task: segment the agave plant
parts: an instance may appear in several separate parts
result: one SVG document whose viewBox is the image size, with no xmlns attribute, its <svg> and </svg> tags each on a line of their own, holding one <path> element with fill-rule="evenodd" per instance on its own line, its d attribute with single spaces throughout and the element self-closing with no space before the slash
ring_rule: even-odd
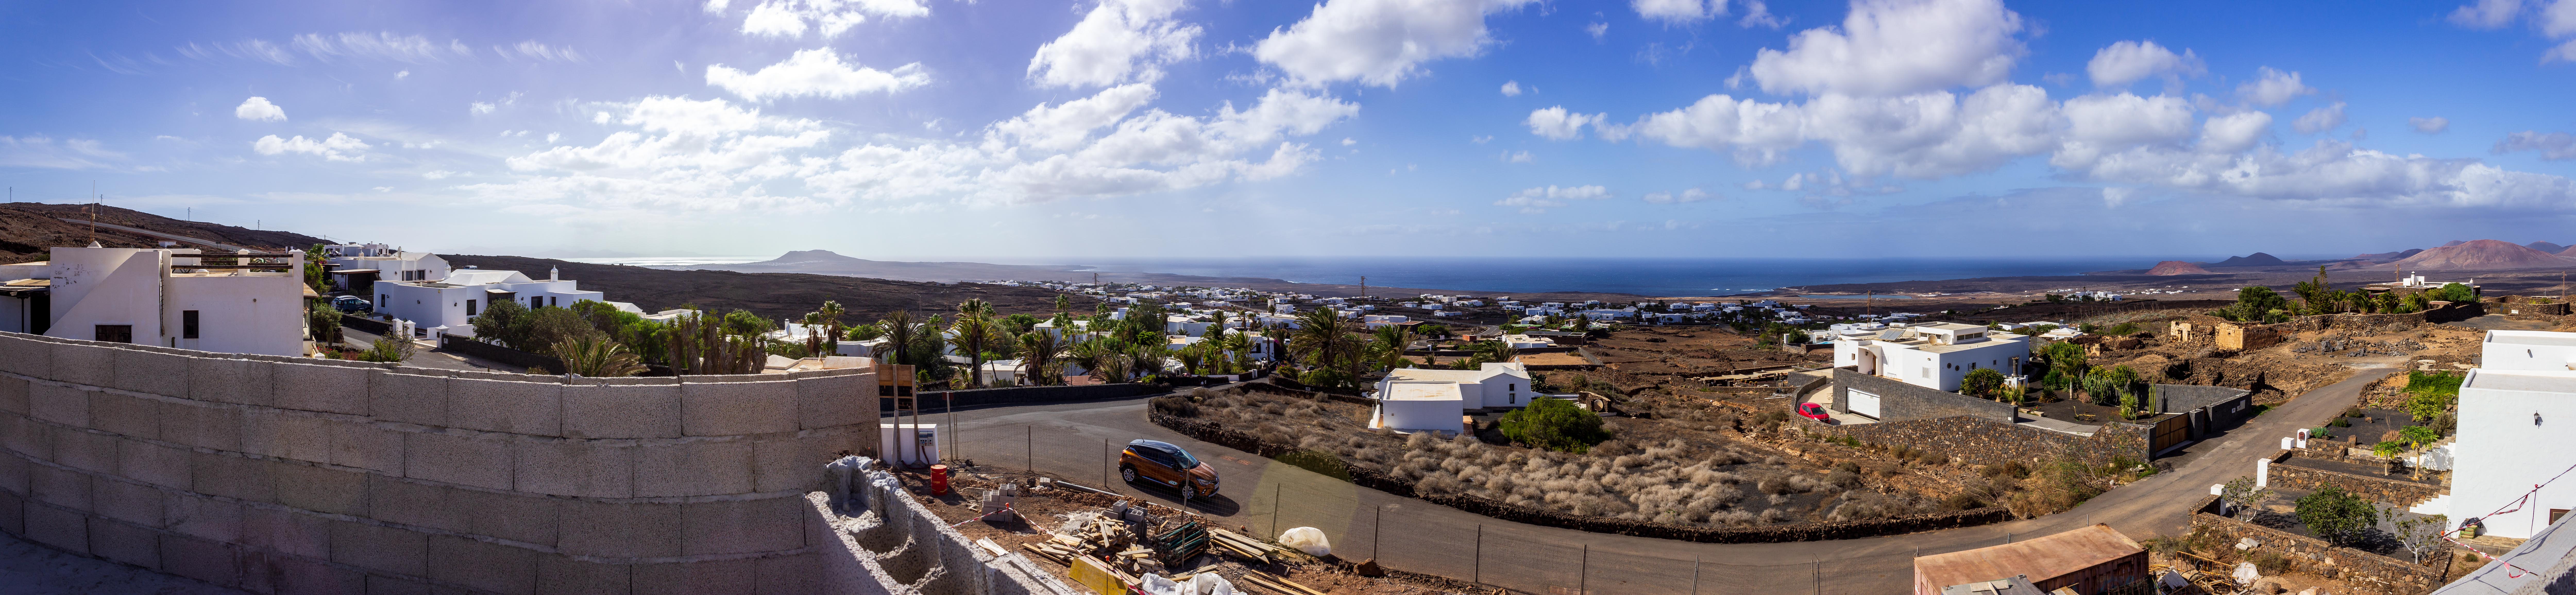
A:
<svg viewBox="0 0 2576 595">
<path fill-rule="evenodd" d="M 587 336 L 564 341 L 553 346 L 554 354 L 563 362 L 566 373 L 589 377 L 621 377 L 633 375 L 646 369 L 637 356 L 632 353 L 622 344 L 598 336 Z"/>
</svg>

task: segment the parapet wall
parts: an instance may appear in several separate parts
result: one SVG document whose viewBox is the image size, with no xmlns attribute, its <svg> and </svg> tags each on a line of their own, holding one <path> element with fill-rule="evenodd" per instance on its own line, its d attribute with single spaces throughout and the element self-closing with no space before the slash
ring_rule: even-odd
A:
<svg viewBox="0 0 2576 595">
<path fill-rule="evenodd" d="M 804 494 L 822 485 L 823 465 L 840 453 L 873 454 L 877 430 L 875 376 L 863 369 L 772 375 L 600 379 L 451 371 L 353 362 L 214 353 L 0 333 L 0 531 L 75 552 L 261 593 L 591 593 L 798 593 L 818 591 L 821 561 L 804 528 Z"/>
</svg>

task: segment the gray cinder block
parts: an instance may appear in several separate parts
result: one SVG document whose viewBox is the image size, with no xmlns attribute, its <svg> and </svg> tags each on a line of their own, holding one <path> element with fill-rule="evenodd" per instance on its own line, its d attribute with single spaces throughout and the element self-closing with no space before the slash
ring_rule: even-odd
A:
<svg viewBox="0 0 2576 595">
<path fill-rule="evenodd" d="M 408 374 L 376 373 L 370 375 L 370 407 L 372 416 L 378 420 L 434 426 L 447 426 L 447 384 L 452 379 L 441 376 Z"/>
<path fill-rule="evenodd" d="M 5 376 L 0 376 L 0 412 L 22 415 L 30 415 L 29 400 L 29 381 L 21 378 Z"/>
<path fill-rule="evenodd" d="M 796 409 L 797 391 L 794 381 L 715 383 L 690 382 L 682 385 L 683 433 L 692 436 L 722 436 L 790 432 L 797 429 Z"/>
<path fill-rule="evenodd" d="M 112 435 L 62 428 L 57 428 L 52 434 L 55 439 L 54 455 L 56 463 L 94 473 L 117 474 L 117 444 L 120 440 Z"/>
<path fill-rule="evenodd" d="M 118 442 L 118 475 L 134 480 L 181 490 L 192 489 L 191 451 L 137 440 L 124 440 Z"/>
<path fill-rule="evenodd" d="M 191 452 L 192 490 L 208 495 L 228 497 L 257 502 L 272 503 L 276 502 L 273 477 L 267 466 L 275 463 L 246 457 L 202 452 Z"/>
<path fill-rule="evenodd" d="M 609 498 L 626 498 L 634 495 L 635 448 L 632 440 L 552 440 L 524 439 L 516 442 L 516 469 L 514 487 L 521 492 L 562 496 Z"/>
<path fill-rule="evenodd" d="M 146 527 L 157 528 L 164 526 L 165 513 L 164 492 L 156 488 L 100 477 L 91 477 L 94 510 L 97 515 Z"/>
<path fill-rule="evenodd" d="M 52 366 L 50 375 L 30 374 L 37 377 L 93 386 L 108 386 L 113 376 L 113 361 L 116 349 L 58 342 L 50 346 L 52 351 Z"/>
<path fill-rule="evenodd" d="M 795 381 L 799 396 L 797 407 L 799 426 L 803 429 L 844 426 L 859 423 L 879 416 L 879 398 L 876 393 L 875 376 L 871 374 L 826 376 Z"/>
<path fill-rule="evenodd" d="M 239 540 L 243 518 L 243 505 L 194 495 L 174 494 L 165 496 L 165 520 L 169 531 L 197 538 L 223 542 L 232 542 Z"/>
<path fill-rule="evenodd" d="M 119 389 L 162 396 L 184 397 L 189 394 L 189 357 L 134 349 L 112 350 L 112 375 L 107 386 Z"/>
<path fill-rule="evenodd" d="M 455 495 L 465 490 L 383 476 L 371 475 L 367 477 L 371 518 L 387 522 L 461 532 L 471 532 L 470 510 L 460 504 L 461 496 Z"/>
<path fill-rule="evenodd" d="M 245 551 L 240 554 L 240 563 L 243 569 L 244 589 L 257 593 L 298 594 L 349 594 L 366 593 L 366 574 L 355 570 L 331 565 L 315 559 L 272 552 Z"/>
<path fill-rule="evenodd" d="M 608 564 L 583 561 L 560 555 L 542 555 L 539 560 L 537 592 L 552 595 L 626 595 L 632 593 L 631 584 L 632 565 Z"/>
<path fill-rule="evenodd" d="M 139 397 L 103 391 L 89 391 L 91 428 L 131 437 L 151 439 L 159 439 L 159 415 L 161 408 L 157 402 Z"/>
<path fill-rule="evenodd" d="M 87 527 L 88 518 L 79 511 L 70 510 L 34 503 L 24 505 L 26 531 L 24 537 L 30 540 L 73 552 L 85 554 L 89 553 L 89 533 Z"/>
<path fill-rule="evenodd" d="M 92 493 L 88 476 L 77 471 L 42 465 L 31 467 L 31 483 L 30 500 L 81 512 L 92 511 Z"/>
<path fill-rule="evenodd" d="M 752 441 L 739 439 L 656 444 L 646 443 L 636 449 L 635 496 L 643 497 L 701 496 L 746 493 L 752 490 L 750 467 Z"/>
<path fill-rule="evenodd" d="M 507 441 L 496 438 L 452 434 L 441 432 L 411 432 L 405 434 L 405 477 L 461 485 L 500 490 L 511 489 L 511 453 Z"/>
<path fill-rule="evenodd" d="M 485 380 L 455 379 L 448 383 L 448 425 L 466 429 L 544 436 L 559 436 L 562 432 L 561 385 L 550 383 L 489 381 Z"/>
<path fill-rule="evenodd" d="M 539 496 L 458 489 L 452 492 L 454 499 L 449 505 L 466 509 L 467 532 L 500 539 L 552 547 L 559 542 L 558 529 L 562 506 L 587 503 L 552 499 Z"/>
<path fill-rule="evenodd" d="M 10 414 L 0 414 L 0 446 L 11 451 L 38 461 L 50 461 L 54 459 L 52 427 L 29 418 Z"/>
<path fill-rule="evenodd" d="M 813 593 L 823 591 L 821 559 L 818 554 L 809 553 L 786 556 L 756 559 L 757 586 L 754 592 L 759 595 L 779 595 Z M 951 578 L 952 583 L 963 580 Z"/>
<path fill-rule="evenodd" d="M 283 463 L 270 465 L 278 504 L 318 512 L 358 516 L 367 516 L 369 512 L 367 473 L 342 470 L 313 465 Z"/>
<path fill-rule="evenodd" d="M 330 561 L 389 573 L 414 576 L 427 576 L 428 534 L 400 529 L 347 521 L 330 521 Z"/>
<path fill-rule="evenodd" d="M 38 420 L 76 427 L 86 427 L 90 426 L 89 413 L 90 401 L 86 391 L 67 386 L 37 383 L 29 387 L 30 416 Z"/>
<path fill-rule="evenodd" d="M 270 365 L 275 405 L 281 408 L 368 416 L 370 404 L 370 377 L 376 371 L 368 368 L 299 364 Z"/>
<path fill-rule="evenodd" d="M 436 535 L 429 538 L 430 579 L 462 584 L 475 589 L 507 595 L 533 595 L 536 589 L 538 551 L 444 535 Z"/>
<path fill-rule="evenodd" d="M 234 548 L 218 542 L 178 535 L 163 534 L 160 539 L 160 549 L 162 557 L 162 571 L 222 586 L 238 586 L 240 582 L 238 551 Z"/>
<path fill-rule="evenodd" d="M 250 409 L 243 411 L 242 452 L 267 456 L 313 462 L 328 462 L 331 453 L 332 420 L 307 413 L 273 409 Z"/>
<path fill-rule="evenodd" d="M 735 595 L 754 592 L 756 569 L 754 559 L 740 559 L 718 560 L 640 565 L 634 569 L 635 595 Z"/>
<path fill-rule="evenodd" d="M 238 544 L 250 548 L 262 548 L 299 556 L 323 559 L 329 558 L 331 549 L 330 520 L 319 516 L 266 508 L 245 508 L 242 536 Z"/>
<path fill-rule="evenodd" d="M 88 526 L 92 554 L 112 561 L 160 571 L 161 559 L 159 548 L 160 534 L 149 529 L 128 524 L 97 519 L 90 519 Z"/>
<path fill-rule="evenodd" d="M 404 453 L 403 432 L 376 426 L 372 423 L 337 420 L 329 420 L 331 447 L 329 462 L 335 465 L 367 469 L 387 474 L 400 475 L 403 467 Z"/>
<path fill-rule="evenodd" d="M 267 362 L 230 358 L 196 357 L 188 360 L 189 388 L 188 397 L 199 401 L 267 406 L 273 404 L 272 365 Z"/>
<path fill-rule="evenodd" d="M 570 438 L 614 439 L 635 438 L 676 438 L 682 435 L 681 388 L 675 384 L 655 385 L 566 386 L 562 388 L 563 436 Z"/>
<path fill-rule="evenodd" d="M 687 503 L 682 506 L 683 534 L 689 538 L 683 543 L 683 555 L 735 554 L 785 551 L 803 547 L 801 496 L 752 500 Z"/>
<path fill-rule="evenodd" d="M 567 555 L 620 558 L 671 557 L 681 555 L 682 528 L 681 505 L 662 503 L 627 503 L 582 502 L 562 509 L 562 533 L 556 547 L 559 552 Z"/>
<path fill-rule="evenodd" d="M 162 440 L 199 448 L 237 452 L 242 451 L 243 409 L 191 401 L 163 401 L 158 403 L 162 412 L 161 421 Z"/>
<path fill-rule="evenodd" d="M 43 378 L 51 376 L 51 344 L 31 338 L 35 336 L 12 333 L 0 339 L 0 371 Z"/>
<path fill-rule="evenodd" d="M 24 458 L 7 454 L 0 454 L 0 492 L 22 495 L 29 493 L 33 463 Z"/>
</svg>

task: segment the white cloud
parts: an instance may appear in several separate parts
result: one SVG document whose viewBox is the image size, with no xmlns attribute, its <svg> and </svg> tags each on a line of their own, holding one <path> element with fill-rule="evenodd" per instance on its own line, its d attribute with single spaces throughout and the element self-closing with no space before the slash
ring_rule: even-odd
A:
<svg viewBox="0 0 2576 595">
<path fill-rule="evenodd" d="M 2521 0 L 2476 0 L 2474 3 L 2460 6 L 2450 13 L 2448 20 L 2455 25 L 2479 29 L 2492 29 L 2501 28 L 2512 20 L 2520 12 L 2522 5 Z"/>
<path fill-rule="evenodd" d="M 720 14 L 726 11 L 730 4 L 730 0 L 706 0 L 702 7 L 704 12 L 712 14 Z"/>
<path fill-rule="evenodd" d="M 1764 0 L 1744 0 L 1745 14 L 1738 22 L 1739 26 L 1748 28 L 1755 27 L 1779 28 L 1786 24 L 1787 20 L 1771 14 L 1768 10 Z"/>
<path fill-rule="evenodd" d="M 1727 14 L 1726 0 L 1631 0 L 1631 6 L 1643 19 L 1683 25 L 1694 24 Z"/>
<path fill-rule="evenodd" d="M 1159 79 L 1162 65 L 1185 60 L 1193 56 L 1193 42 L 1203 32 L 1199 26 L 1178 24 L 1172 17 L 1183 5 L 1182 0 L 1103 0 L 1066 34 L 1040 47 L 1030 61 L 1027 75 L 1047 86 L 1076 87 L 1109 85 L 1132 81 L 1150 82 Z"/>
<path fill-rule="evenodd" d="M 2098 146 L 2124 147 L 2150 143 L 2174 143 L 2189 137 L 2193 133 L 2194 120 L 2191 108 L 2183 98 L 2162 95 L 2146 97 L 2124 93 L 2116 95 L 2091 95 L 2068 99 L 2062 105 L 2069 124 L 2067 137 L 2070 141 Z"/>
<path fill-rule="evenodd" d="M 2204 152 L 2233 154 L 2251 148 L 2261 140 L 2272 121 L 2272 115 L 2259 111 L 2249 111 L 2232 114 L 2212 116 L 2205 122 L 2202 136 L 2196 147 Z"/>
<path fill-rule="evenodd" d="M 1562 187 L 1551 185 L 1526 189 L 1493 203 L 1497 206 L 1519 207 L 1519 212 L 1526 214 L 1544 213 L 1545 209 L 1565 206 L 1567 200 L 1604 200 L 1612 197 L 1605 187 L 1597 185 Z"/>
<path fill-rule="evenodd" d="M 2508 171 L 2469 159 L 2440 159 L 2357 149 L 2342 141 L 2322 140 L 2309 149 L 2287 154 L 2267 145 L 2244 154 L 2196 154 L 2146 147 L 2108 158 L 2083 173 L 2099 181 L 2154 184 L 2191 191 L 2266 199 L 2353 203 L 2411 204 L 2462 207 L 2565 208 L 2576 202 L 2576 184 L 2564 177 Z"/>
<path fill-rule="evenodd" d="M 1604 121 L 1604 114 L 1590 114 L 1570 113 L 1560 105 L 1548 108 L 1534 110 L 1525 121 L 1534 134 L 1554 140 L 1569 140 L 1581 137 L 1581 128 L 1588 124 L 1598 124 Z"/>
<path fill-rule="evenodd" d="M 397 71 L 395 78 L 397 80 L 401 80 L 407 78 L 410 74 L 408 70 Z"/>
<path fill-rule="evenodd" d="M 2314 93 L 2315 89 L 2302 84 L 2300 73 L 2282 71 L 2269 67 L 2263 67 L 2258 70 L 2258 79 L 2239 86 L 2237 90 L 2239 95 L 2255 105 L 2264 106 L 2277 106 L 2300 96 Z"/>
<path fill-rule="evenodd" d="M 2431 134 L 2438 134 L 2446 131 L 2450 123 L 2446 117 L 2417 117 L 2409 118 L 2409 126 L 2420 133 Z"/>
<path fill-rule="evenodd" d="M 1343 146 L 1352 146 L 1358 143 L 1354 138 L 1347 137 L 1339 142 Z"/>
<path fill-rule="evenodd" d="M 1699 188 L 1690 188 L 1677 194 L 1661 192 L 1647 194 L 1644 198 L 1646 202 L 1656 204 L 1677 204 L 1697 202 L 1714 198 L 1711 194 Z"/>
<path fill-rule="evenodd" d="M 836 37 L 871 16 L 895 18 L 925 17 L 930 11 L 920 0 L 769 0 L 754 7 L 745 17 L 741 30 L 745 34 L 786 37 L 801 37 L 810 26 L 825 39 Z M 722 6 L 710 1 L 708 12 L 720 12 Z"/>
<path fill-rule="evenodd" d="M 350 32 L 333 35 L 305 34 L 295 36 L 290 42 L 293 47 L 324 62 L 331 62 L 343 58 L 377 59 L 416 63 L 444 62 L 449 57 L 471 57 L 472 51 L 460 42 L 452 40 L 444 44 L 433 42 L 419 35 L 398 36 L 390 32 L 371 34 Z"/>
<path fill-rule="evenodd" d="M 2576 3 L 2565 0 L 2557 0 L 2538 12 L 2538 25 L 2544 34 L 2554 38 L 2576 35 Z"/>
<path fill-rule="evenodd" d="M 2571 40 L 2544 53 L 2543 62 L 2576 62 L 2576 40 Z"/>
<path fill-rule="evenodd" d="M 2576 159 L 2576 135 L 2560 132 L 2542 134 L 2535 131 L 2525 131 L 2511 134 L 2504 140 L 2500 141 L 2493 147 L 2492 152 L 2499 154 L 2510 152 L 2527 151 L 2539 151 L 2543 160 L 2559 160 Z"/>
<path fill-rule="evenodd" d="M 326 139 L 314 140 L 299 135 L 286 140 L 274 135 L 268 135 L 254 141 L 252 150 L 263 155 L 277 155 L 287 153 L 307 154 L 322 157 L 328 160 L 353 162 L 364 161 L 362 152 L 370 147 L 365 142 L 342 133 L 336 132 Z"/>
<path fill-rule="evenodd" d="M 1585 32 L 1597 42 L 1605 40 L 1609 25 L 1607 22 L 1594 22 L 1584 27 Z"/>
<path fill-rule="evenodd" d="M 2024 28 L 2020 16 L 2004 7 L 1999 0 L 1854 0 L 1841 28 L 1813 28 L 1792 36 L 1787 51 L 1761 49 L 1749 70 L 1764 92 L 1782 93 L 1881 95 L 1909 94 L 1961 86 L 1980 87 L 2003 81 L 2027 48 L 2013 36 Z"/>
<path fill-rule="evenodd" d="M 2137 188 L 2121 187 L 2101 187 L 2102 198 L 2106 207 L 2111 208 L 2118 208 L 2130 199 L 2136 192 Z"/>
<path fill-rule="evenodd" d="M 439 180 L 458 175 L 457 173 L 444 170 L 433 170 L 420 174 L 424 179 L 431 180 Z"/>
<path fill-rule="evenodd" d="M 1505 96 L 1519 96 L 1523 91 L 1516 81 L 1508 81 L 1500 87 L 1500 93 Z"/>
<path fill-rule="evenodd" d="M 1530 152 L 1525 151 L 1507 152 L 1502 155 L 1502 160 L 1509 163 L 1530 163 L 1534 162 L 1534 157 Z"/>
<path fill-rule="evenodd" d="M 282 108 L 272 103 L 264 97 L 252 96 L 247 99 L 234 110 L 236 117 L 240 119 L 258 121 L 284 121 L 288 119 Z"/>
<path fill-rule="evenodd" d="M 469 111 L 474 114 L 489 114 L 494 112 L 497 108 L 496 104 L 484 102 L 471 102 L 469 105 Z"/>
<path fill-rule="evenodd" d="M 1316 6 L 1308 17 L 1284 29 L 1276 29 L 1251 50 L 1258 61 L 1280 69 L 1297 83 L 1311 85 L 1345 81 L 1388 87 L 1422 73 L 1421 64 L 1432 60 L 1477 55 L 1490 40 L 1484 18 L 1488 14 L 1528 4 L 1536 0 L 1329 0 Z"/>
<path fill-rule="evenodd" d="M 87 139 L 67 139 L 58 144 L 52 138 L 44 136 L 15 137 L 0 135 L 0 167 L 16 167 L 62 169 L 91 169 L 108 167 L 107 161 L 124 159 L 124 153 L 107 150 L 99 141 Z"/>
<path fill-rule="evenodd" d="M 2330 105 L 2313 109 L 2293 122 L 2293 128 L 2303 134 L 2312 134 L 2333 129 L 2346 122 L 2345 103 L 2335 102 Z"/>
<path fill-rule="evenodd" d="M 2087 71 L 2096 86 L 2106 88 L 2124 87 L 2136 81 L 2155 76 L 2164 76 L 2176 81 L 2182 76 L 2196 75 L 2206 71 L 2202 61 L 2188 49 L 2178 54 L 2151 41 L 2120 41 L 2101 49 L 2087 65 Z"/>
<path fill-rule="evenodd" d="M 552 46 L 531 40 L 508 46 L 494 46 L 494 52 L 505 59 L 518 61 L 583 63 L 587 61 L 585 56 L 573 48 Z"/>
<path fill-rule="evenodd" d="M 830 48 L 798 50 L 789 59 L 748 73 L 718 64 L 708 66 L 706 73 L 706 83 L 726 90 L 749 101 L 767 101 L 772 99 L 811 96 L 838 99 L 871 93 L 894 93 L 929 84 L 930 78 L 916 62 L 887 71 L 846 63 Z"/>
</svg>

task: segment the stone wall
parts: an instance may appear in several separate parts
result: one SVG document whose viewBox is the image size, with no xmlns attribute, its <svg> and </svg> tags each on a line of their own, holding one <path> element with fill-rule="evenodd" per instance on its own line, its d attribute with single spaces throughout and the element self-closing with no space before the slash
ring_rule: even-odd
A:
<svg viewBox="0 0 2576 595">
<path fill-rule="evenodd" d="M 2357 494 L 2376 502 L 2408 508 L 2448 493 L 2442 486 L 2378 477 L 2302 467 L 2287 462 L 2294 458 L 2294 453 L 2284 451 L 2276 456 L 2273 464 L 2269 465 L 2267 483 L 2272 486 L 2308 490 L 2331 486 Z"/>
<path fill-rule="evenodd" d="M 2232 545 L 2247 537 L 2256 541 L 2258 550 L 2277 552 L 2298 562 L 2308 571 L 2346 582 L 2362 595 L 2415 595 L 2428 592 L 2441 584 L 2446 569 L 2439 566 L 2428 566 L 2348 548 L 2335 547 L 2322 540 L 2261 526 L 2216 514 L 2218 503 L 2217 496 L 2204 496 L 2190 519 L 2191 532 L 2196 534 L 2206 531 L 2219 536 L 2223 542 Z M 2433 559 L 2448 560 L 2450 556 L 2438 555 Z"/>
<path fill-rule="evenodd" d="M 2565 316 L 2570 314 L 2570 304 L 2564 299 L 2552 297 L 2510 295 L 2483 300 L 2486 310 L 2509 316 Z"/>
<path fill-rule="evenodd" d="M 2408 330 L 2428 324 L 2436 324 L 2473 318 L 2486 314 L 2486 309 L 2482 303 L 2435 301 L 2430 308 L 2419 312 L 2396 314 L 2338 314 L 2299 316 L 2281 325 L 2291 332 L 2342 330 L 2349 334 L 2375 334 Z"/>
<path fill-rule="evenodd" d="M 1918 386 L 1895 380 L 1864 374 L 1851 367 L 1833 369 L 1833 405 L 1836 410 L 1849 411 L 1849 390 L 1858 389 L 1881 396 L 1880 420 L 1895 421 L 1957 417 L 1972 417 L 2009 423 L 2016 415 L 2011 405 Z"/>
<path fill-rule="evenodd" d="M 2089 465 L 2105 465 L 2117 460 L 2148 462 L 2149 427 L 2117 422 L 2106 424 L 2089 437 L 1976 417 L 1959 417 L 1890 421 L 1867 424 L 1829 425 L 1798 417 L 1796 426 L 1809 433 L 1848 437 L 1865 442 L 1906 446 L 1949 454 L 1965 462 L 1986 465 L 2018 462 L 2028 465 L 2068 457 Z"/>
<path fill-rule="evenodd" d="M 2151 398 L 2158 412 L 2184 412 L 2245 398 L 2252 393 L 2243 389 L 2215 386 L 2150 384 Z"/>
<path fill-rule="evenodd" d="M 57 548 L 260 593 L 595 592 L 805 593 L 815 591 L 819 560 L 803 526 L 804 494 L 820 484 L 823 464 L 842 452 L 873 453 L 877 429 L 873 371 L 839 370 L 782 375 L 580 379 L 427 369 L 368 363 L 202 352 L 0 333 L 0 530 Z"/>
<path fill-rule="evenodd" d="M 917 501 L 895 479 L 882 470 L 856 474 L 847 492 L 837 485 L 805 495 L 803 529 L 806 541 L 816 544 L 820 559 L 819 588 L 810 592 L 837 595 L 913 594 L 1010 595 L 1076 595 L 1085 591 L 1067 585 L 1013 549 L 996 554 L 979 547 Z"/>
</svg>

